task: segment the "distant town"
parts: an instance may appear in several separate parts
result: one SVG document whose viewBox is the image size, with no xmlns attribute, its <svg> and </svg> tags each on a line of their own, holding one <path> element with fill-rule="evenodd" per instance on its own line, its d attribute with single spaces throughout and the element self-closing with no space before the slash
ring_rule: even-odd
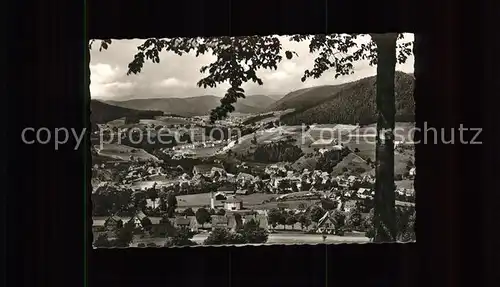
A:
<svg viewBox="0 0 500 287">
<path fill-rule="evenodd" d="M 210 245 L 268 244 L 296 244 L 368 242 L 373 238 L 373 211 L 375 146 L 373 142 L 361 140 L 352 134 L 364 134 L 363 130 L 373 128 L 374 124 L 331 124 L 287 125 L 279 119 L 290 110 L 253 114 L 234 114 L 225 120 L 210 124 L 206 116 L 143 115 L 139 113 L 95 125 L 92 137 L 92 186 L 94 247 L 164 247 Z M 396 204 L 401 232 L 398 238 L 402 242 L 416 239 L 408 227 L 413 220 L 415 201 L 413 182 L 416 171 L 414 164 L 414 148 L 411 135 L 395 142 Z M 411 130 L 413 123 L 403 122 L 397 124 L 402 130 Z M 93 105 L 110 106 L 106 103 L 93 100 Z M 171 140 L 158 140 L 160 135 Z"/>
</svg>

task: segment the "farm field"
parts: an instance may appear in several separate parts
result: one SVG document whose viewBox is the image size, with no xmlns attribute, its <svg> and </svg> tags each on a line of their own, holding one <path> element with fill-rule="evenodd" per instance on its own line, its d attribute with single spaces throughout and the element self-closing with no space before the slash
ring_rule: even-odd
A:
<svg viewBox="0 0 500 287">
<path fill-rule="evenodd" d="M 186 124 L 191 124 L 192 122 L 187 119 L 175 117 L 163 116 L 158 116 L 160 117 L 156 117 L 155 120 L 162 123 L 167 125 Z M 142 119 L 141 122 L 143 121 Z"/>
</svg>

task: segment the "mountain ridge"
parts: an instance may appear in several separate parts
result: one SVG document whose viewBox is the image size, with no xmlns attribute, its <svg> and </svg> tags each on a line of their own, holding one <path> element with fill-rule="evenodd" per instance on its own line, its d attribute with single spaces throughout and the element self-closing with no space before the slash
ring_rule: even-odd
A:
<svg viewBox="0 0 500 287">
<path fill-rule="evenodd" d="M 164 114 L 164 113 L 160 111 L 148 110 L 137 110 L 126 108 L 121 107 L 109 104 L 100 100 L 92 99 L 90 103 L 90 107 L 91 111 L 90 117 L 91 123 L 96 124 L 103 124 L 113 120 L 125 117 L 149 117 L 160 116 Z"/>
<path fill-rule="evenodd" d="M 178 114 L 184 116 L 201 116 L 209 114 L 211 110 L 220 105 L 220 101 L 222 98 L 211 95 L 205 95 L 203 96 L 198 96 L 182 98 L 160 98 L 138 99 L 119 101 L 108 100 L 106 103 L 125 108 L 140 110 L 150 110 L 154 109 L 164 111 L 162 112 Z M 238 99 L 238 101 L 235 105 L 235 112 L 244 113 L 258 113 L 275 101 L 274 99 L 265 95 L 250 95 L 243 99 Z"/>
</svg>

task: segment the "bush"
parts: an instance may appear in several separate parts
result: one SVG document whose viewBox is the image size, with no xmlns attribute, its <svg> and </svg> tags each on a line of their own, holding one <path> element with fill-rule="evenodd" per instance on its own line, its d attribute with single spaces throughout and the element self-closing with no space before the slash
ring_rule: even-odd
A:
<svg viewBox="0 0 500 287">
<path fill-rule="evenodd" d="M 209 235 L 202 244 L 207 245 L 219 245 L 238 244 L 242 244 L 246 242 L 241 234 L 234 233 L 224 228 L 215 228 Z"/>
<path fill-rule="evenodd" d="M 259 222 L 253 219 L 252 219 L 244 224 L 242 229 L 240 229 L 238 233 L 242 235 L 245 243 L 263 243 L 267 242 L 268 236 L 268 232 L 264 229 L 259 226 Z"/>
<path fill-rule="evenodd" d="M 209 223 L 211 220 L 211 216 L 208 210 L 204 208 L 198 208 L 198 209 L 195 214 L 197 222 L 203 226 L 205 223 Z"/>
<path fill-rule="evenodd" d="M 106 248 L 111 247 L 110 240 L 109 242 L 107 234 L 104 233 L 99 235 L 98 236 L 93 245 L 97 248 Z"/>
<path fill-rule="evenodd" d="M 313 223 L 318 223 L 319 219 L 321 219 L 322 215 L 323 217 L 326 211 L 322 208 L 318 206 L 314 206 L 310 209 L 309 214 L 309 216 Z"/>
<path fill-rule="evenodd" d="M 144 229 L 148 231 L 151 230 L 152 224 L 151 220 L 147 217 L 146 217 L 141 220 L 141 224 Z"/>
<path fill-rule="evenodd" d="M 193 241 L 191 240 L 195 234 L 195 233 L 188 229 L 184 228 L 177 228 L 175 234 L 172 234 L 174 235 L 168 237 L 164 245 L 164 247 L 185 246 L 191 246 L 198 245 Z"/>
<path fill-rule="evenodd" d="M 351 229 L 352 230 L 357 230 L 362 229 L 363 220 L 362 219 L 361 213 L 356 210 L 353 211 L 348 213 L 346 217 L 346 227 Z"/>
</svg>

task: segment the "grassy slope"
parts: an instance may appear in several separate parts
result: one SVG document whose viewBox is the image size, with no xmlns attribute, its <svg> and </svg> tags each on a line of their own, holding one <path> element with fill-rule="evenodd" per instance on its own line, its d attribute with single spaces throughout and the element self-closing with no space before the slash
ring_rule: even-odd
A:
<svg viewBox="0 0 500 287">
<path fill-rule="evenodd" d="M 143 161 L 148 160 L 152 160 L 157 161 L 159 159 L 142 149 L 129 147 L 129 146 L 118 144 L 103 144 L 103 149 L 99 150 L 99 156 L 104 157 L 120 160 L 124 160 L 129 161 L 131 156 L 138 159 Z M 135 150 L 135 152 L 131 151 Z"/>
</svg>

